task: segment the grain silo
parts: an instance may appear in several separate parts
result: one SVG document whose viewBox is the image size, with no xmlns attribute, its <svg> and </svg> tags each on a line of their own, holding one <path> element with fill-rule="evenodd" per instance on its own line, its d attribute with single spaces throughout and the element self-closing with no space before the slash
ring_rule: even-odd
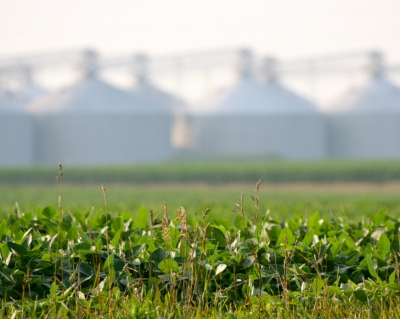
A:
<svg viewBox="0 0 400 319">
<path fill-rule="evenodd" d="M 372 79 L 365 85 L 357 89 L 353 90 L 332 107 L 334 112 L 327 115 L 328 131 L 329 137 L 328 142 L 329 156 L 333 158 L 358 159 L 379 159 L 400 158 L 400 88 L 396 86 L 383 74 L 382 61 L 378 54 L 373 57 L 373 70 Z"/>
<path fill-rule="evenodd" d="M 134 95 L 119 89 L 99 79 L 96 74 L 95 64 L 91 62 L 87 70 L 85 79 L 73 86 L 47 96 L 31 105 L 31 110 L 35 115 L 35 138 L 37 142 L 35 149 L 35 160 L 37 164 L 52 164 L 60 162 L 75 165 L 135 163 L 167 160 L 171 155 L 172 149 L 169 138 L 170 128 L 170 114 L 157 105 L 144 101 Z"/>
<path fill-rule="evenodd" d="M 138 54 L 134 56 L 134 60 L 136 68 L 134 75 L 136 79 L 136 84 L 130 91 L 137 97 L 150 104 L 156 105 L 171 115 L 171 134 L 170 132 L 171 143 L 174 148 L 180 148 L 184 145 L 186 145 L 185 138 L 186 133 L 182 131 L 182 127 L 186 122 L 186 118 L 184 114 L 185 110 L 187 107 L 187 102 L 171 93 L 167 92 L 153 84 L 149 77 L 149 57 L 143 54 Z"/>
<path fill-rule="evenodd" d="M 0 166 L 27 166 L 32 164 L 32 121 L 30 116 L 24 113 L 6 96 L 0 94 L 0 150 L 1 148 L 0 157 Z"/>
<path fill-rule="evenodd" d="M 157 87 L 148 81 L 145 81 L 139 81 L 131 91 L 133 94 L 149 104 L 156 105 L 161 108 L 164 112 L 168 112 L 171 116 L 171 133 L 170 131 L 171 145 L 175 148 L 179 148 L 187 143 L 182 142 L 182 123 L 185 123 L 185 117 L 184 112 L 187 105 L 183 100 Z"/>
<path fill-rule="evenodd" d="M 220 93 L 209 102 L 200 107 L 208 112 L 204 114 L 197 114 L 191 118 L 195 132 L 195 146 L 199 152 L 219 156 L 262 156 L 294 160 L 313 159 L 321 159 L 325 157 L 325 131 L 324 122 L 312 103 L 285 88 L 274 77 L 270 77 L 266 84 L 257 81 L 251 74 L 251 69 L 245 69 L 241 72 L 242 78 L 236 85 L 224 92 Z"/>
</svg>

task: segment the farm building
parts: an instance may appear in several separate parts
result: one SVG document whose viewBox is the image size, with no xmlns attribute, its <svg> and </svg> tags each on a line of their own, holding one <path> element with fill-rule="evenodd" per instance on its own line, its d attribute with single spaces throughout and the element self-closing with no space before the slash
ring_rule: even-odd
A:
<svg viewBox="0 0 400 319">
<path fill-rule="evenodd" d="M 94 74 L 89 73 L 87 78 L 73 86 L 49 95 L 33 103 L 30 107 L 35 116 L 35 137 L 36 143 L 34 159 L 36 164 L 54 164 L 60 162 L 75 165 L 85 165 L 94 164 L 98 165 L 160 161 L 168 159 L 172 151 L 169 138 L 171 121 L 171 117 L 167 110 L 153 103 L 147 102 L 134 95 L 119 89 L 101 80 Z"/>
<path fill-rule="evenodd" d="M 378 74 L 368 83 L 364 86 L 352 91 L 338 102 L 335 105 L 336 112 L 327 116 L 328 133 L 329 137 L 328 142 L 329 156 L 333 158 L 356 159 L 379 159 L 400 158 L 400 89 L 384 76 L 382 74 Z"/>
<path fill-rule="evenodd" d="M 200 106 L 204 112 L 192 116 L 190 120 L 194 129 L 194 147 L 201 153 L 223 156 L 265 156 L 273 158 L 278 158 L 296 160 L 325 158 L 325 130 L 323 118 L 315 109 L 313 104 L 287 89 L 276 81 L 270 81 L 266 84 L 260 82 L 246 74 L 238 83 L 231 88 L 219 94 L 207 103 Z"/>
<path fill-rule="evenodd" d="M 152 104 L 157 105 L 165 111 L 171 114 L 171 138 L 170 136 L 171 143 L 174 148 L 179 148 L 183 145 L 186 145 L 185 138 L 184 134 L 186 133 L 182 131 L 182 123 L 186 123 L 183 120 L 184 117 L 183 112 L 187 106 L 186 102 L 170 93 L 164 91 L 154 85 L 147 80 L 143 80 L 138 82 L 131 92 L 136 96 L 140 98 L 148 103 Z"/>
<path fill-rule="evenodd" d="M 165 111 L 169 113 L 175 113 L 180 111 L 186 106 L 185 102 L 172 94 L 169 93 L 162 90 L 151 83 L 146 81 L 140 81 L 131 91 L 135 96 L 153 105 L 157 105 Z"/>
<path fill-rule="evenodd" d="M 6 96 L 0 94 L 0 166 L 27 166 L 32 164 L 33 141 L 32 138 L 32 120 L 30 116 L 24 113 Z"/>
</svg>

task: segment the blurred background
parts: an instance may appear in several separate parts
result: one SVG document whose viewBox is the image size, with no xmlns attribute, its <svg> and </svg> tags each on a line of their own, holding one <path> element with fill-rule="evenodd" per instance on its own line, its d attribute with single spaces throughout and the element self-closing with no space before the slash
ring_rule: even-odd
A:
<svg viewBox="0 0 400 319">
<path fill-rule="evenodd" d="M 175 0 L 117 1 L 3 0 L 0 4 L 0 167 L 56 166 L 59 162 L 70 166 L 109 165 L 170 162 L 191 159 L 248 158 L 293 161 L 400 159 L 400 2 L 393 0 L 368 0 L 238 1 L 234 0 L 192 1 Z"/>
</svg>

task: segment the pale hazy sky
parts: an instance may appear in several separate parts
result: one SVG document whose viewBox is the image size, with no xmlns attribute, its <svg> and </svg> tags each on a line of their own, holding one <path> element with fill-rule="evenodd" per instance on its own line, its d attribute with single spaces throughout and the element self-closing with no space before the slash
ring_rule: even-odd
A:
<svg viewBox="0 0 400 319">
<path fill-rule="evenodd" d="M 394 0 L 199 0 L 19 0 L 0 0 L 0 58 L 33 53 L 80 49 L 90 47 L 109 57 L 115 55 L 130 55 L 138 51 L 158 56 L 168 53 L 180 53 L 242 47 L 250 47 L 257 56 L 274 55 L 279 59 L 306 58 L 322 55 L 357 51 L 382 50 L 388 65 L 400 65 L 400 0 Z M 321 82 L 329 91 L 312 84 L 295 89 L 320 103 L 327 103 L 351 85 L 340 80 L 334 84 Z M 197 88 L 197 94 L 192 93 L 194 85 L 190 81 L 186 90 L 179 81 L 175 91 L 179 94 L 189 93 L 186 97 L 195 99 L 204 94 L 201 88 Z M 120 75 L 115 79 L 128 85 L 131 80 L 125 80 Z M 55 82 L 51 78 L 44 85 L 51 85 Z M 174 92 L 174 86 L 168 88 Z"/>
<path fill-rule="evenodd" d="M 400 62 L 400 0 L 279 0 L 272 1 L 250 0 L 124 0 L 0 0 L 0 56 L 6 56 L 51 50 L 72 49 L 91 46 L 108 55 L 133 52 L 138 50 L 158 55 L 165 53 L 169 53 L 241 46 L 248 46 L 260 54 L 273 54 L 282 58 L 303 57 L 329 53 L 376 48 L 386 53 L 386 57 L 389 62 Z"/>
</svg>

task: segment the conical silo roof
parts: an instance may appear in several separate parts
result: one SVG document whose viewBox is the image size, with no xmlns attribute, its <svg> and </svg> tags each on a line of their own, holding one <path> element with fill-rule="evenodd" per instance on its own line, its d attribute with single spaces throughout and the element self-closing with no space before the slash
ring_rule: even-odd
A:
<svg viewBox="0 0 400 319">
<path fill-rule="evenodd" d="M 332 109 L 335 112 L 349 112 L 372 113 L 383 113 L 400 112 L 400 88 L 393 84 L 393 83 L 383 76 L 379 76 L 374 78 L 367 84 L 357 89 L 354 89 L 348 94 L 337 102 L 333 104 Z"/>
<path fill-rule="evenodd" d="M 284 87 L 280 84 L 275 82 L 264 84 L 251 77 L 246 77 L 241 80 L 231 88 L 225 91 L 220 93 L 209 102 L 199 105 L 201 109 L 215 113 L 234 114 L 285 114 L 310 113 L 315 112 L 315 107 L 312 103 L 294 93 Z"/>
<path fill-rule="evenodd" d="M 162 107 L 144 100 L 134 95 L 117 88 L 95 77 L 88 77 L 82 81 L 68 88 L 63 89 L 59 91 L 39 99 L 30 105 L 29 110 L 35 113 L 84 113 L 113 114 L 135 113 L 146 114 L 153 113 L 158 114 L 167 112 Z"/>
<path fill-rule="evenodd" d="M 140 81 L 131 91 L 134 95 L 151 104 L 157 105 L 161 107 L 166 111 L 170 112 L 174 112 L 182 110 L 187 104 L 181 99 L 159 88 L 147 81 Z"/>
</svg>

